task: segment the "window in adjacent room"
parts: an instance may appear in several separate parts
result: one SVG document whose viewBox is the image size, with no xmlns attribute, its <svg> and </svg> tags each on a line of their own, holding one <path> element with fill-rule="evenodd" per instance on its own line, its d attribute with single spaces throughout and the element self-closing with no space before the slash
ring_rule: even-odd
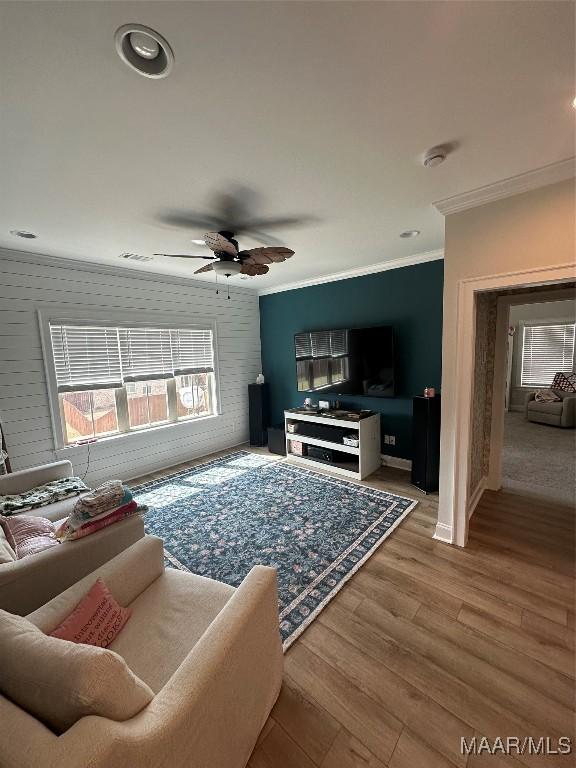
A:
<svg viewBox="0 0 576 768">
<path fill-rule="evenodd" d="M 523 333 L 521 386 L 550 386 L 557 372 L 572 373 L 574 367 L 575 323 L 564 323 L 566 324 L 524 325 Z"/>
<path fill-rule="evenodd" d="M 166 328 L 120 327 L 50 322 L 50 336 L 64 445 L 88 438 L 99 438 L 212 415 L 216 412 L 213 330 L 209 328 Z"/>
</svg>

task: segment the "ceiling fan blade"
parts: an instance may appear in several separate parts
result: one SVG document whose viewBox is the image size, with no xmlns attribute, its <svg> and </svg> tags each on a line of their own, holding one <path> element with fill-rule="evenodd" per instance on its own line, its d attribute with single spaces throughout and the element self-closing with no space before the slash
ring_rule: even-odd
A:
<svg viewBox="0 0 576 768">
<path fill-rule="evenodd" d="M 167 212 L 158 217 L 159 221 L 170 226 L 181 228 L 197 229 L 201 231 L 209 230 L 213 230 L 217 231 L 222 229 L 219 217 L 207 214 L 179 212 Z"/>
<path fill-rule="evenodd" d="M 207 272 L 213 270 L 213 264 L 207 264 L 195 271 L 194 274 L 198 274 Z"/>
<path fill-rule="evenodd" d="M 245 231 L 262 230 L 291 227 L 303 226 L 315 223 L 319 220 L 316 217 L 305 215 L 299 216 L 290 216 L 265 219 L 244 220 L 241 225 Z"/>
<path fill-rule="evenodd" d="M 265 248 L 257 248 L 245 250 L 239 253 L 240 258 L 249 259 L 254 263 L 259 263 L 263 264 L 268 263 L 279 263 L 284 261 L 294 255 L 294 251 L 285 247 L 269 247 Z"/>
<path fill-rule="evenodd" d="M 241 271 L 242 274 L 246 274 L 250 276 L 254 276 L 266 274 L 269 270 L 269 266 L 262 264 L 248 264 L 244 263 L 242 266 Z"/>
<path fill-rule="evenodd" d="M 235 257 L 237 256 L 238 252 L 236 246 L 225 237 L 218 232 L 207 232 L 204 236 L 205 243 L 210 249 L 216 253 L 223 252 Z"/>
<path fill-rule="evenodd" d="M 210 260 L 211 261 L 217 257 L 210 256 L 206 256 L 183 254 L 171 254 L 155 253 L 152 255 L 174 258 L 200 259 Z"/>
</svg>

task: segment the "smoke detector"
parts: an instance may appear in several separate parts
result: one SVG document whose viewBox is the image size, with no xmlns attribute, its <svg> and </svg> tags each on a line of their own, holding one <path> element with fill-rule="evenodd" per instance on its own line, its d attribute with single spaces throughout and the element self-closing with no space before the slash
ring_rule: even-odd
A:
<svg viewBox="0 0 576 768">
<path fill-rule="evenodd" d="M 447 156 L 447 149 L 443 146 L 436 146 L 426 151 L 422 160 L 423 166 L 427 168 L 434 167 L 444 162 Z"/>
</svg>

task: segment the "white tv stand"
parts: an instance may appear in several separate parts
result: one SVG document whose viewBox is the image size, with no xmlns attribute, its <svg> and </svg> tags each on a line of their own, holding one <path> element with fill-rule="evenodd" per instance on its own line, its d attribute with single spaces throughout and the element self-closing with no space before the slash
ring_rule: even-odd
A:
<svg viewBox="0 0 576 768">
<path fill-rule="evenodd" d="M 375 414 L 359 419 L 348 418 L 344 415 L 336 417 L 327 415 L 322 412 L 305 412 L 294 409 L 285 411 L 286 456 L 291 463 L 313 469 L 323 469 L 355 479 L 363 479 L 381 466 L 380 444 L 380 414 Z M 293 423 L 298 430 L 298 423 L 313 423 L 357 433 L 359 438 L 359 447 L 346 446 L 342 443 L 339 435 L 335 435 L 335 440 L 322 439 L 288 431 L 288 424 Z M 342 461 L 331 462 L 312 457 L 295 455 L 291 451 L 292 441 L 299 441 L 305 446 L 315 446 L 337 450 Z"/>
</svg>

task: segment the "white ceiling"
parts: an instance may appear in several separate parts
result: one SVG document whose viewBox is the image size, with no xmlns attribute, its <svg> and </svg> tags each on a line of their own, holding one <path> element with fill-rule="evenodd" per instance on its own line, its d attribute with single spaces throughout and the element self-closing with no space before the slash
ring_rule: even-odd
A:
<svg viewBox="0 0 576 768">
<path fill-rule="evenodd" d="M 443 218 L 430 203 L 574 155 L 574 3 L 562 2 L 238 2 L 0 2 L 0 185 L 0 246 L 175 275 L 187 275 L 203 263 L 161 259 L 145 264 L 119 262 L 120 252 L 202 252 L 189 241 L 204 233 L 167 228 L 155 220 L 162 211 L 208 209 L 212 195 L 232 182 L 250 187 L 262 196 L 258 216 L 280 216 L 304 213 L 320 220 L 304 228 L 273 231 L 296 254 L 289 263 L 272 265 L 269 275 L 238 284 L 267 288 L 435 249 L 443 246 Z M 114 49 L 114 31 L 127 21 L 149 25 L 167 37 L 176 55 L 175 69 L 167 79 L 155 81 L 141 77 L 120 61 Z M 418 162 L 423 150 L 446 141 L 458 146 L 443 165 L 426 171 Z M 19 240 L 8 233 L 12 228 L 38 232 L 38 240 Z M 415 227 L 423 232 L 416 240 L 401 240 L 398 233 Z"/>
</svg>

